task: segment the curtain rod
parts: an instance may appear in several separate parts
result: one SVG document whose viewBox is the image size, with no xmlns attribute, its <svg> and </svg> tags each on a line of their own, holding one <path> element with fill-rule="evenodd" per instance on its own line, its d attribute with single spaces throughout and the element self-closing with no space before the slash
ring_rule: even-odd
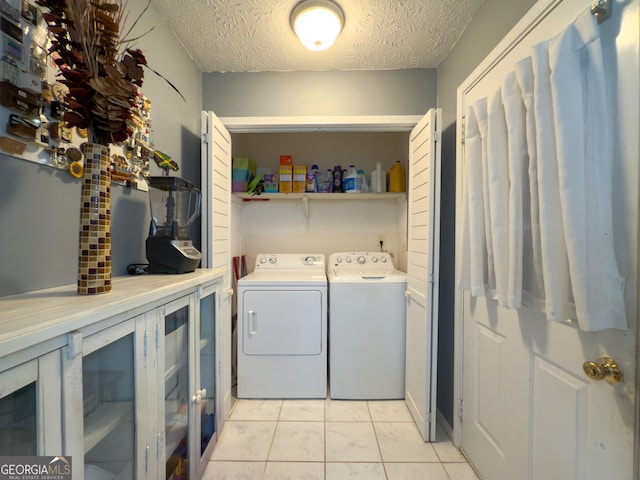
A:
<svg viewBox="0 0 640 480">
<path fill-rule="evenodd" d="M 611 16 L 611 0 L 600 0 L 591 6 L 591 13 L 595 15 L 599 24 L 603 22 Z"/>
</svg>

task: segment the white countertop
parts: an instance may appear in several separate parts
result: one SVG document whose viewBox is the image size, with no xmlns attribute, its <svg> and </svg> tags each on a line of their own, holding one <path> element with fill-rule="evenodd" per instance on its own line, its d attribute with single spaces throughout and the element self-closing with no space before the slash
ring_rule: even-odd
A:
<svg viewBox="0 0 640 480">
<path fill-rule="evenodd" d="M 0 298 L 0 358 L 20 350 L 68 333 L 94 323 L 152 304 L 162 304 L 166 300 L 190 293 L 197 285 L 212 283 L 221 278 L 225 269 L 197 269 L 194 273 L 175 275 L 147 275 L 112 277 L 112 292 L 105 294 L 84 296 L 76 294 L 76 284 L 24 293 Z"/>
</svg>

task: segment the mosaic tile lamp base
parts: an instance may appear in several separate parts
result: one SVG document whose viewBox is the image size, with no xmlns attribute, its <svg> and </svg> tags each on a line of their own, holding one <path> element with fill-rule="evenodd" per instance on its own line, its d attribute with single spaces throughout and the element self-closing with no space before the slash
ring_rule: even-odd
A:
<svg viewBox="0 0 640 480">
<path fill-rule="evenodd" d="M 81 146 L 84 157 L 84 165 L 81 195 L 77 292 L 81 295 L 89 295 L 106 293 L 111 291 L 111 198 L 110 191 L 111 179 L 109 170 L 110 166 L 109 147 L 98 144 L 86 143 Z"/>
</svg>

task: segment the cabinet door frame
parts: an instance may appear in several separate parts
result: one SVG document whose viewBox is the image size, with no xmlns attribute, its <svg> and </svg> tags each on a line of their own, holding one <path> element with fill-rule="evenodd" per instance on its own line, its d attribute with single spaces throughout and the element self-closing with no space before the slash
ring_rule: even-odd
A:
<svg viewBox="0 0 640 480">
<path fill-rule="evenodd" d="M 0 373 L 0 383 L 3 387 L 2 398 L 10 395 L 14 392 L 32 383 L 36 383 L 36 431 L 37 437 L 36 446 L 38 455 L 61 455 L 63 450 L 62 439 L 62 404 L 61 385 L 60 350 L 58 349 L 41 355 L 28 361 L 12 367 Z"/>
<path fill-rule="evenodd" d="M 156 437 L 158 478 L 163 478 L 167 456 L 165 437 L 165 417 L 166 413 L 165 402 L 165 367 L 164 363 L 165 355 L 165 326 L 164 321 L 167 316 L 187 306 L 189 313 L 187 326 L 188 350 L 187 354 L 188 360 L 188 417 L 189 433 L 187 433 L 190 464 L 189 468 L 190 478 L 195 478 L 193 471 L 196 467 L 194 461 L 194 444 L 192 430 L 194 421 L 192 396 L 196 386 L 194 341 L 195 335 L 195 294 L 190 294 L 170 302 L 156 309 L 156 323 L 155 327 L 157 344 L 156 345 L 157 366 L 156 371 L 157 398 Z"/>
<path fill-rule="evenodd" d="M 201 441 L 201 427 L 199 415 L 199 404 L 192 402 L 193 421 L 191 437 L 193 446 L 192 453 L 194 461 L 192 463 L 196 469 L 195 477 L 200 478 L 203 474 L 217 442 L 218 432 L 220 431 L 223 400 L 220 390 L 221 361 L 219 353 L 221 337 L 219 333 L 220 323 L 220 298 L 222 287 L 222 280 L 213 284 L 204 286 L 198 288 L 195 295 L 195 318 L 193 331 L 195 368 L 193 377 L 195 381 L 193 391 L 196 396 L 201 390 L 202 386 L 200 382 L 201 374 L 200 348 L 199 347 L 201 320 L 200 301 L 209 296 L 214 295 L 214 367 L 213 365 L 215 380 L 214 388 L 215 420 L 215 432 L 205 451 L 200 455 Z"/>
<path fill-rule="evenodd" d="M 141 373 L 137 363 L 135 350 L 137 345 L 136 330 L 136 316 L 103 329 L 96 328 L 95 325 L 87 328 L 93 333 L 86 336 L 80 331 L 75 331 L 68 334 L 68 343 L 62 352 L 63 387 L 64 437 L 64 454 L 73 457 L 74 463 L 72 476 L 73 480 L 84 479 L 84 418 L 83 395 L 83 357 L 111 344 L 130 334 L 134 335 L 133 340 L 134 352 L 132 352 L 134 360 L 133 372 L 135 385 L 134 410 L 136 425 L 136 438 L 140 434 L 138 430 L 138 416 L 143 404 L 138 397 L 137 380 Z M 139 466 L 145 463 L 140 451 L 136 451 L 136 473 L 140 472 Z M 139 447 L 139 439 L 135 438 L 136 446 Z"/>
</svg>

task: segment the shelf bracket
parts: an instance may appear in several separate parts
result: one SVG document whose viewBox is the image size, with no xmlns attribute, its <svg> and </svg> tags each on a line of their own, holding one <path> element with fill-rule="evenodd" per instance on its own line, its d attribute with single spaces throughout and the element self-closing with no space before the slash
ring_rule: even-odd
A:
<svg viewBox="0 0 640 480">
<path fill-rule="evenodd" d="M 305 216 L 307 226 L 309 224 L 310 218 L 309 199 L 307 195 L 304 195 L 302 198 L 303 209 Z"/>
</svg>

